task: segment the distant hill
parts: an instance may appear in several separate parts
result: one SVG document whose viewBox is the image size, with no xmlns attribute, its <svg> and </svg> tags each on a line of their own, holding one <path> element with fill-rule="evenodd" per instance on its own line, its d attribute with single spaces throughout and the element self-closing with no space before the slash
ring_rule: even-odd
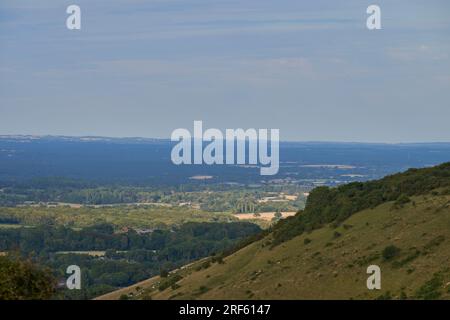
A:
<svg viewBox="0 0 450 320">
<path fill-rule="evenodd" d="M 312 192 L 304 211 L 280 223 L 270 232 L 260 239 L 224 258 L 215 258 L 208 261 L 202 261 L 172 273 L 168 278 L 153 278 L 150 285 L 132 291 L 134 298 L 169 299 L 375 299 L 450 299 L 450 162 L 431 168 L 410 170 L 375 181 L 345 185 L 338 188 L 318 188 Z M 381 290 L 367 290 L 367 267 L 374 264 L 381 267 Z"/>
</svg>

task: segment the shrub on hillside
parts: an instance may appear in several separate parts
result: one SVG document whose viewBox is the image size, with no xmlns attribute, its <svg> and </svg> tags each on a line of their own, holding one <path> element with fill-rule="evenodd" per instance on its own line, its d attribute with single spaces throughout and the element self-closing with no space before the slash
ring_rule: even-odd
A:
<svg viewBox="0 0 450 320">
<path fill-rule="evenodd" d="M 160 282 L 158 289 L 160 291 L 162 291 L 170 287 L 176 288 L 175 283 L 182 279 L 182 276 L 178 274 L 170 274 L 169 276 Z"/>
<path fill-rule="evenodd" d="M 383 259 L 387 261 L 392 259 L 396 257 L 400 254 L 401 249 L 393 245 L 391 245 L 386 247 L 385 247 L 382 252 L 382 255 Z"/>
<path fill-rule="evenodd" d="M 160 272 L 160 277 L 163 278 L 167 278 L 169 274 L 169 272 L 165 269 L 161 269 Z"/>
<path fill-rule="evenodd" d="M 335 239 L 341 237 L 342 234 L 337 231 L 335 231 L 333 235 L 333 239 L 334 237 Z"/>
<path fill-rule="evenodd" d="M 420 299 L 429 300 L 435 300 L 439 298 L 442 294 L 441 290 L 443 283 L 443 278 L 441 274 L 437 273 L 433 275 L 433 277 L 417 290 L 416 294 L 416 298 Z"/>
<path fill-rule="evenodd" d="M 410 202 L 411 202 L 411 200 L 407 195 L 403 194 L 394 202 L 394 208 L 400 208 L 404 206 L 406 204 Z"/>
</svg>

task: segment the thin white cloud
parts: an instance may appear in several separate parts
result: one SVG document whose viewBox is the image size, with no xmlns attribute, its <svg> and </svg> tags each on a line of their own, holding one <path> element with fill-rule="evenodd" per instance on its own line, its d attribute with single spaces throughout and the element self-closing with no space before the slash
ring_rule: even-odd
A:
<svg viewBox="0 0 450 320">
<path fill-rule="evenodd" d="M 442 50 L 442 46 L 448 46 L 441 43 L 439 47 L 425 44 L 421 44 L 419 45 L 412 46 L 394 47 L 386 48 L 386 52 L 389 58 L 399 61 L 406 62 L 412 62 L 422 60 L 435 60 L 433 61 L 442 60 L 447 60 L 449 56 L 448 52 Z"/>
</svg>

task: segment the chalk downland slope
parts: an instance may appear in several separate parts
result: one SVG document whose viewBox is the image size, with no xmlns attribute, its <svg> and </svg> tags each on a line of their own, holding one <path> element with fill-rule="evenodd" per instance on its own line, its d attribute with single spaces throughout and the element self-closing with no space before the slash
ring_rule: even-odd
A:
<svg viewBox="0 0 450 320">
<path fill-rule="evenodd" d="M 450 196 L 417 196 L 401 208 L 393 208 L 394 203 L 385 203 L 373 209 L 364 210 L 353 215 L 337 228 L 327 226 L 298 236 L 271 249 L 270 237 L 256 242 L 225 258 L 223 264 L 215 263 L 208 268 L 197 271 L 193 269 L 173 286 L 162 291 L 150 289 L 147 295 L 154 299 L 366 299 L 385 298 L 450 299 Z M 366 285 L 367 278 L 366 269 L 371 264 L 380 265 L 382 273 L 382 289 L 370 291 Z"/>
</svg>

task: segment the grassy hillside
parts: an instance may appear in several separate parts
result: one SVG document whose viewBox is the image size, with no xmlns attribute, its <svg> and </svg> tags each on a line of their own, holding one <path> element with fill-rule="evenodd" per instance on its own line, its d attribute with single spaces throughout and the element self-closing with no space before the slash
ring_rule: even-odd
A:
<svg viewBox="0 0 450 320">
<path fill-rule="evenodd" d="M 279 223 L 271 230 L 266 231 L 255 241 L 223 259 L 217 258 L 198 262 L 175 271 L 166 278 L 154 277 L 149 285 L 121 292 L 134 298 L 169 299 L 389 299 L 450 299 L 450 163 L 435 167 L 411 171 L 364 183 L 354 183 L 336 188 L 317 187 L 311 194 L 305 209 L 293 217 Z M 368 266 L 374 264 L 381 267 L 381 290 L 368 290 L 366 284 L 368 276 L 366 272 Z"/>
<path fill-rule="evenodd" d="M 270 237 L 256 242 L 225 258 L 223 263 L 214 263 L 210 267 L 196 271 L 199 266 L 178 272 L 183 278 L 172 287 L 159 292 L 158 285 L 153 284 L 153 288 L 142 294 L 153 299 L 348 299 L 403 298 L 450 298 L 450 196 L 417 196 L 401 208 L 396 208 L 393 202 L 383 204 L 373 209 L 367 209 L 353 215 L 341 226 L 337 228 L 327 226 L 299 236 L 273 248 L 269 245 Z M 370 291 L 366 286 L 366 267 L 372 264 L 380 265 L 382 274 L 382 289 Z M 387 253 L 391 245 L 400 251 L 391 258 Z"/>
</svg>

